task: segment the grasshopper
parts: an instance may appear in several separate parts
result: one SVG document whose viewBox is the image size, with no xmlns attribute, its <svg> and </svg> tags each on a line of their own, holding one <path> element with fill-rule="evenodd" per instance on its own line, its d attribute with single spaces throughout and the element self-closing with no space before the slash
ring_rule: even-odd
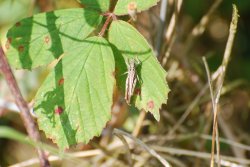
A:
<svg viewBox="0 0 250 167">
<path fill-rule="evenodd" d="M 136 84 L 138 80 L 138 76 L 136 70 L 136 60 L 134 59 L 128 59 L 128 62 L 126 62 L 128 70 L 128 74 L 126 80 L 125 98 L 125 99 L 128 104 L 130 104 L 131 98 L 133 96 Z"/>
</svg>

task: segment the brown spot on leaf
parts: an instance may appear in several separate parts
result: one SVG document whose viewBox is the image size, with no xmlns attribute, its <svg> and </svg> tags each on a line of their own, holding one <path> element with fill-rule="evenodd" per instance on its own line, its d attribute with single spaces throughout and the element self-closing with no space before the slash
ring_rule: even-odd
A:
<svg viewBox="0 0 250 167">
<path fill-rule="evenodd" d="M 55 114 L 60 114 L 58 115 L 62 114 L 63 110 L 63 108 L 59 106 L 57 107 L 56 107 L 54 111 L 55 111 Z"/>
<path fill-rule="evenodd" d="M 154 102 L 153 101 L 149 101 L 147 104 L 148 108 L 150 109 L 154 109 Z"/>
<path fill-rule="evenodd" d="M 140 88 L 136 88 L 134 92 L 135 95 L 141 95 L 141 89 Z"/>
<path fill-rule="evenodd" d="M 10 36 L 8 39 L 9 44 L 10 43 L 12 42 L 12 38 Z"/>
<path fill-rule="evenodd" d="M 24 50 L 24 46 L 22 45 L 21 44 L 18 48 L 19 53 L 20 52 L 23 52 Z"/>
<path fill-rule="evenodd" d="M 10 44 L 7 42 L 6 41 L 5 48 L 8 50 L 10 48 Z"/>
<path fill-rule="evenodd" d="M 64 78 L 61 78 L 58 82 L 59 87 L 60 86 L 64 84 Z"/>
<path fill-rule="evenodd" d="M 22 23 L 18 22 L 14 25 L 17 27 L 21 26 L 21 24 Z"/>
<path fill-rule="evenodd" d="M 8 38 L 7 43 L 6 41 L 5 48 L 8 50 L 10 48 L 10 44 L 12 40 L 11 38 Z"/>
<path fill-rule="evenodd" d="M 48 36 L 47 35 L 44 39 L 44 40 L 47 45 L 50 41 L 50 37 Z"/>
<path fill-rule="evenodd" d="M 55 142 L 57 141 L 55 137 L 51 136 L 48 138 L 51 139 L 53 143 L 57 143 Z"/>
</svg>

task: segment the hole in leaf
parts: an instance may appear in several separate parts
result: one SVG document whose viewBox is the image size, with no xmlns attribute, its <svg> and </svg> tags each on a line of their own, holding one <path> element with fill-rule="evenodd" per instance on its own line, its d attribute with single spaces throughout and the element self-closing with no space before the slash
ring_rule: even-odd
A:
<svg viewBox="0 0 250 167">
<path fill-rule="evenodd" d="M 154 109 L 154 102 L 153 101 L 149 101 L 147 104 L 148 108 L 150 109 Z"/>
</svg>

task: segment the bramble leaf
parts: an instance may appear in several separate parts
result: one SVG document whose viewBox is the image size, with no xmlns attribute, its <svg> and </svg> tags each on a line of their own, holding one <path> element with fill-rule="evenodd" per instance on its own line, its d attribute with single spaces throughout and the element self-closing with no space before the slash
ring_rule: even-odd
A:
<svg viewBox="0 0 250 167">
<path fill-rule="evenodd" d="M 55 68 L 46 79 L 40 88 L 35 98 L 35 112 L 38 117 L 39 128 L 44 131 L 47 137 L 50 138 L 62 148 L 66 148 L 80 142 L 86 143 L 95 136 L 99 136 L 107 122 L 111 117 L 111 110 L 113 89 L 115 82 L 114 75 L 115 65 L 113 53 L 109 43 L 103 37 L 90 37 L 83 42 L 73 46 L 67 51 L 62 59 L 58 63 Z"/>
<path fill-rule="evenodd" d="M 110 0 L 77 0 L 84 5 L 84 7 L 91 9 L 93 9 L 97 10 L 101 12 L 107 12 L 109 9 L 110 4 Z"/>
<path fill-rule="evenodd" d="M 10 29 L 7 36 L 8 40 L 6 44 L 7 52 L 8 59 L 11 65 L 16 68 L 31 69 L 35 68 L 39 66 L 46 65 L 58 58 L 70 48 L 74 44 L 84 40 L 95 28 L 101 22 L 102 16 L 99 15 L 99 13 L 92 11 L 80 9 L 64 9 L 35 15 L 32 17 L 24 19 L 17 23 Z"/>
<path fill-rule="evenodd" d="M 141 63 L 137 66 L 136 70 L 140 79 L 137 83 L 132 101 L 139 110 L 143 109 L 146 111 L 150 111 L 158 121 L 160 119 L 159 110 L 162 104 L 167 102 L 168 92 L 170 91 L 167 84 L 166 79 L 166 73 L 159 63 L 154 55 L 153 51 L 147 42 L 141 34 L 133 27 L 129 24 L 123 21 L 117 21 L 113 21 L 110 27 L 109 32 L 109 40 L 113 45 L 113 49 L 115 56 L 116 60 L 117 76 L 116 74 L 118 85 L 119 87 L 124 90 L 126 81 L 126 75 L 122 75 L 128 70 L 126 66 L 125 61 L 132 58 L 136 60 L 138 58 Z"/>
<path fill-rule="evenodd" d="M 125 15 L 129 13 L 129 10 L 134 10 L 138 12 L 142 12 L 141 11 L 149 9 L 151 7 L 156 5 L 159 0 L 118 0 L 118 1 L 115 7 L 114 13 L 117 15 Z"/>
</svg>

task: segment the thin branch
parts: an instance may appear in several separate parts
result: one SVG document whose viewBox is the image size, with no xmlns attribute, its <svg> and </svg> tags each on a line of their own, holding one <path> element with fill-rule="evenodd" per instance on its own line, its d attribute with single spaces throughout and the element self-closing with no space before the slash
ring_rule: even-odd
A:
<svg viewBox="0 0 250 167">
<path fill-rule="evenodd" d="M 108 27 L 108 26 L 112 19 L 115 20 L 117 19 L 115 15 L 112 13 L 106 13 L 103 15 L 108 17 L 107 18 L 99 34 L 99 36 L 103 36 L 105 33 Z"/>
<path fill-rule="evenodd" d="M 114 129 L 114 132 L 112 133 L 120 134 L 129 138 L 132 139 L 132 140 L 143 148 L 154 157 L 158 159 L 165 167 L 171 167 L 171 165 L 154 150 L 150 148 L 144 143 L 140 140 L 131 135 L 130 134 L 118 129 Z"/>
<path fill-rule="evenodd" d="M 233 10 L 232 19 L 230 27 L 228 40 L 226 45 L 226 49 L 225 49 L 223 61 L 221 66 L 222 72 L 218 79 L 217 84 L 217 89 L 215 97 L 215 103 L 214 114 L 213 133 L 213 138 L 216 136 L 218 139 L 218 135 L 214 135 L 218 133 L 217 126 L 217 117 L 219 102 L 223 85 L 225 78 L 226 70 L 229 62 L 235 36 L 237 30 L 238 16 L 239 18 L 238 11 L 236 5 L 233 5 Z M 214 160 L 212 158 L 211 161 L 211 167 L 213 167 Z M 213 147 L 212 150 L 214 149 Z M 218 149 L 217 152 L 219 151 Z"/>
<path fill-rule="evenodd" d="M 176 148 L 167 147 L 157 146 L 151 146 L 153 149 L 159 152 L 172 154 L 175 155 L 182 155 L 186 156 L 195 157 L 203 159 L 210 159 L 210 153 L 201 152 L 188 150 Z M 224 166 L 237 167 L 243 167 L 243 163 L 245 165 L 250 165 L 250 160 L 246 159 L 238 158 L 227 156 L 221 156 L 222 160 L 221 159 L 220 164 Z M 235 164 L 238 163 L 240 164 Z M 231 165 L 226 165 L 229 164 Z"/>
<path fill-rule="evenodd" d="M 3 50 L 1 46 L 0 48 L 0 68 L 2 72 L 3 76 L 4 75 L 11 92 L 15 99 L 16 103 L 18 107 L 21 112 L 20 113 L 22 119 L 24 123 L 24 125 L 30 137 L 35 141 L 40 141 L 40 135 L 35 122 L 32 117 L 29 111 L 31 111 L 30 110 L 27 103 L 24 99 L 21 93 L 15 78 L 8 63 Z M 49 167 L 50 165 L 44 152 L 39 148 L 37 148 L 38 155 L 40 160 L 40 165 L 44 167 Z"/>
<path fill-rule="evenodd" d="M 132 156 L 130 150 L 129 145 L 125 138 L 124 139 L 123 135 L 116 133 L 115 134 L 122 142 L 126 148 L 127 153 L 127 157 L 129 165 L 131 167 L 133 166 Z"/>
<path fill-rule="evenodd" d="M 207 61 L 206 60 L 204 56 L 203 59 L 202 57 L 204 63 L 207 75 L 208 81 L 210 92 L 212 102 L 213 114 L 214 115 L 213 122 L 215 122 L 217 113 L 216 112 L 216 106 L 214 94 L 214 90 L 212 85 L 212 81 L 211 77 L 210 72 Z M 216 137 L 216 143 L 217 149 L 216 147 L 217 153 L 217 159 L 220 163 L 220 150 L 219 133 L 218 128 L 217 122 L 216 125 L 214 127 L 216 130 L 212 132 L 216 132 L 215 134 L 213 133 L 212 143 L 211 160 L 210 165 L 211 163 L 213 167 L 214 161 L 213 163 L 214 157 L 214 151 L 215 153 L 214 148 L 215 142 L 214 138 Z M 220 167 L 220 164 L 219 162 L 218 165 Z"/>
</svg>

